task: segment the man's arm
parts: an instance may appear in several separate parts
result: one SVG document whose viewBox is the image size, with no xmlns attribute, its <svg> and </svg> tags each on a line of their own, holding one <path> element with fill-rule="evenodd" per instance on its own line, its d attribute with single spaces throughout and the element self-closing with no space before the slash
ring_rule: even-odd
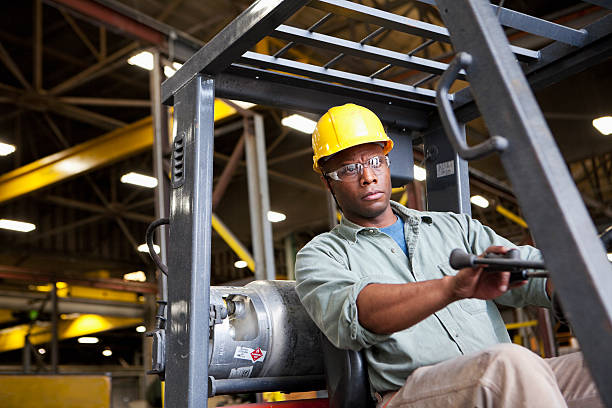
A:
<svg viewBox="0 0 612 408">
<path fill-rule="evenodd" d="M 410 327 L 453 302 L 465 298 L 475 298 L 487 300 L 495 298 L 512 288 L 524 285 L 526 282 L 519 282 L 509 285 L 510 272 L 493 273 L 485 272 L 481 268 L 466 268 L 459 271 L 456 275 L 434 280 L 402 284 L 371 284 L 362 289 L 357 298 L 357 305 L 360 325 L 375 333 L 386 334 L 402 330 Z M 508 249 L 498 246 L 487 247 L 486 253 L 505 253 Z"/>
</svg>

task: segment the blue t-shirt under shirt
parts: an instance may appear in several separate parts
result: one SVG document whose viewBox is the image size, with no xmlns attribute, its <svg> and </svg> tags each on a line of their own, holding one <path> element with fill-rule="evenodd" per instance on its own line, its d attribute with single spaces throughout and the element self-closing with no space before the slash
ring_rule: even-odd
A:
<svg viewBox="0 0 612 408">
<path fill-rule="evenodd" d="M 397 216 L 397 221 L 388 227 L 380 228 L 380 231 L 383 232 L 393 238 L 406 255 L 408 257 L 407 247 L 405 239 L 404 230 L 404 223 L 401 217 Z"/>
</svg>

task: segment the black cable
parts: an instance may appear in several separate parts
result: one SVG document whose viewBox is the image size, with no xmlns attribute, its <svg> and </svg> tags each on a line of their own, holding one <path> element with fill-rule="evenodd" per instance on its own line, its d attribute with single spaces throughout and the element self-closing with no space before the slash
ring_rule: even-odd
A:
<svg viewBox="0 0 612 408">
<path fill-rule="evenodd" d="M 162 225 L 169 225 L 169 218 L 161 218 L 154 221 L 147 227 L 146 234 L 146 242 L 149 250 L 149 254 L 152 259 L 156 265 L 164 275 L 168 276 L 168 269 L 166 265 L 162 261 L 155 251 L 153 241 L 153 234 L 156 228 Z"/>
</svg>

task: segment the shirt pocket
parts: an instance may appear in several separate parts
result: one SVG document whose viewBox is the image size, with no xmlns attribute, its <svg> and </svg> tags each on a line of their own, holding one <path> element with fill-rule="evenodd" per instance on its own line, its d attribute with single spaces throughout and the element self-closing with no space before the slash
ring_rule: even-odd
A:
<svg viewBox="0 0 612 408">
<path fill-rule="evenodd" d="M 487 301 L 480 299 L 468 298 L 466 299 L 462 299 L 455 302 L 458 305 L 466 312 L 473 315 L 487 312 Z M 438 268 L 441 272 L 443 276 L 454 276 L 459 272 L 449 266 L 448 263 L 443 263 L 438 265 Z"/>
</svg>

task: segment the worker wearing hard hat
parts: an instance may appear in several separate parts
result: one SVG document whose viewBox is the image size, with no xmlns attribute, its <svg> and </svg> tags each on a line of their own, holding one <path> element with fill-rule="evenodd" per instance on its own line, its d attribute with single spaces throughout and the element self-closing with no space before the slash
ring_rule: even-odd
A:
<svg viewBox="0 0 612 408">
<path fill-rule="evenodd" d="M 381 407 L 524 407 L 603 406 L 580 353 L 544 360 L 528 349 L 512 344 L 496 304 L 518 307 L 529 305 L 550 307 L 550 285 L 544 278 L 509 284 L 509 272 L 483 273 L 481 268 L 455 271 L 448 264 L 449 253 L 457 247 L 474 254 L 503 253 L 516 246 L 466 215 L 411 210 L 390 200 L 391 190 L 388 153 L 394 147 L 377 116 L 368 109 L 352 104 L 332 108 L 320 118 L 312 137 L 314 169 L 334 196 L 343 214 L 340 224 L 331 231 L 317 236 L 298 253 L 296 263 L 297 293 L 312 319 L 336 347 L 364 351 L 371 385 Z M 541 260 L 540 252 L 532 246 L 518 247 L 523 259 Z"/>
</svg>

